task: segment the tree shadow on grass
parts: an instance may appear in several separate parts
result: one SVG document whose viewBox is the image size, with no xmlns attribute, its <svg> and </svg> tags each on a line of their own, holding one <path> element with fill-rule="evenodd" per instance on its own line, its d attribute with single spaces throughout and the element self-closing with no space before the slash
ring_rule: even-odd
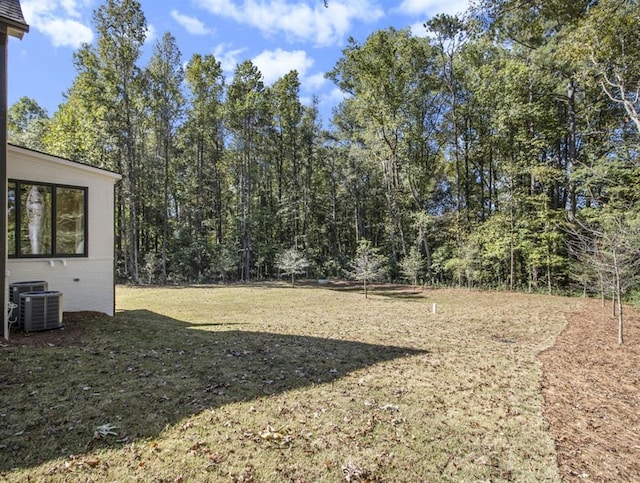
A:
<svg viewBox="0 0 640 483">
<path fill-rule="evenodd" d="M 381 296 L 389 298 L 411 300 L 419 300 L 425 298 L 425 292 L 420 288 L 410 285 L 383 283 L 372 283 L 367 286 L 367 292 L 369 296 Z M 350 281 L 331 281 L 318 287 L 341 292 L 360 293 L 364 296 L 364 289 L 362 283 Z"/>
<path fill-rule="evenodd" d="M 253 332 L 229 329 L 201 330 L 212 325 L 191 324 L 143 310 L 119 312 L 114 318 L 91 316 L 79 322 L 80 336 L 66 338 L 72 331 L 57 333 L 57 338 L 38 344 L 35 333 L 27 346 L 17 341 L 0 349 L 0 472 L 39 465 L 56 458 L 82 454 L 101 447 L 118 447 L 139 439 L 157 437 L 164 428 L 202 411 L 236 402 L 247 401 L 303 387 L 329 383 L 356 370 L 382 362 L 423 353 L 414 349 L 296 335 Z M 116 432 L 101 438 L 99 428 Z"/>
</svg>

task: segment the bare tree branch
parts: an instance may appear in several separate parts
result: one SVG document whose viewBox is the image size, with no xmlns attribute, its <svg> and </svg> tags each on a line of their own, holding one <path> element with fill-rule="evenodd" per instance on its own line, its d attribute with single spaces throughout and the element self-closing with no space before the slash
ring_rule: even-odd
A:
<svg viewBox="0 0 640 483">
<path fill-rule="evenodd" d="M 623 214 L 605 216 L 596 222 L 585 222 L 576 219 L 568 230 L 570 237 L 568 244 L 569 253 L 597 274 L 602 284 L 607 287 L 614 298 L 618 308 L 618 343 L 623 344 L 623 316 L 622 297 L 636 282 L 640 273 L 640 248 L 637 241 L 640 237 L 640 225 Z"/>
</svg>

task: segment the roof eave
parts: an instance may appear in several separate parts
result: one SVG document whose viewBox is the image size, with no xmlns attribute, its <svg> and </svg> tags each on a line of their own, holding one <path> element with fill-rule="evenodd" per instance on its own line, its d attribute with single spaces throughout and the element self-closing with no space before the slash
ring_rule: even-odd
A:
<svg viewBox="0 0 640 483">
<path fill-rule="evenodd" d="M 0 18 L 0 30 L 5 30 L 7 34 L 13 37 L 17 38 L 21 40 L 23 38 L 24 34 L 29 32 L 29 27 L 28 25 L 10 21 L 9 19 L 5 18 Z"/>
<path fill-rule="evenodd" d="M 9 35 L 20 40 L 23 38 L 24 34 L 28 32 L 28 27 L 25 31 L 25 29 L 20 29 L 12 28 L 10 25 L 7 30 L 8 35 Z"/>
<path fill-rule="evenodd" d="M 20 13 L 20 18 L 16 19 L 11 18 L 4 16 L 0 16 L 0 29 L 5 30 L 7 34 L 16 38 L 21 39 L 23 38 L 24 34 L 29 32 L 29 25 L 25 23 L 21 20 L 22 15 Z"/>
<path fill-rule="evenodd" d="M 73 168 L 77 170 L 88 172 L 111 179 L 116 182 L 122 179 L 122 175 L 113 171 L 108 170 L 94 166 L 63 158 L 58 157 L 50 154 L 11 144 L 7 145 L 8 152 L 21 153 L 32 158 L 54 163 L 61 166 L 65 166 Z"/>
</svg>

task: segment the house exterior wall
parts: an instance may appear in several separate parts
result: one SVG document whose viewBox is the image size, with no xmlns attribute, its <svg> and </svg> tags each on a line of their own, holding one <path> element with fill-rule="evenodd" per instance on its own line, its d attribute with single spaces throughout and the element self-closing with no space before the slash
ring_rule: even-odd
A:
<svg viewBox="0 0 640 483">
<path fill-rule="evenodd" d="M 88 257 L 11 258 L 7 260 L 7 277 L 6 286 L 8 290 L 11 283 L 24 281 L 43 280 L 48 282 L 48 289 L 63 292 L 63 308 L 64 312 L 93 311 L 113 315 L 115 303 L 114 296 L 114 185 L 121 178 L 117 174 L 13 146 L 8 147 L 7 177 L 11 179 L 76 186 L 88 188 L 88 232 L 87 237 L 88 247 Z"/>
</svg>

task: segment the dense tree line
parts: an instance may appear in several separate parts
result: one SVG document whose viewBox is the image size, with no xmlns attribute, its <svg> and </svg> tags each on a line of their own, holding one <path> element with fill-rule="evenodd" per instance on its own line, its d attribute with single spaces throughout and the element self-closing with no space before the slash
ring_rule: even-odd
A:
<svg viewBox="0 0 640 483">
<path fill-rule="evenodd" d="M 608 256 L 605 242 L 612 230 L 633 240 L 638 211 L 638 140 L 640 133 L 640 3 L 634 0 L 483 0 L 461 17 L 438 15 L 425 23 L 426 37 L 391 28 L 378 31 L 362 42 L 351 38 L 328 76 L 346 95 L 335 111 L 330 128 L 323 130 L 316 107 L 301 104 L 299 75 L 294 70 L 267 87 L 257 67 L 248 60 L 237 65 L 231 79 L 225 79 L 220 63 L 213 55 L 194 55 L 184 67 L 179 48 L 170 32 L 157 41 L 148 65 L 139 65 L 147 22 L 136 0 L 108 0 L 93 14 L 97 40 L 74 54 L 77 75 L 63 102 L 51 117 L 32 99 L 23 99 L 10 108 L 10 141 L 120 172 L 124 177 L 117 196 L 117 264 L 121 280 L 172 282 L 259 279 L 278 275 L 278 255 L 293 248 L 308 261 L 308 275 L 320 278 L 346 276 L 364 245 L 380 255 L 389 280 L 548 291 L 587 287 L 612 292 L 616 284 L 609 271 L 597 269 Z M 627 259 L 638 243 L 622 243 Z M 634 288 L 632 273 L 617 287 Z"/>
</svg>

